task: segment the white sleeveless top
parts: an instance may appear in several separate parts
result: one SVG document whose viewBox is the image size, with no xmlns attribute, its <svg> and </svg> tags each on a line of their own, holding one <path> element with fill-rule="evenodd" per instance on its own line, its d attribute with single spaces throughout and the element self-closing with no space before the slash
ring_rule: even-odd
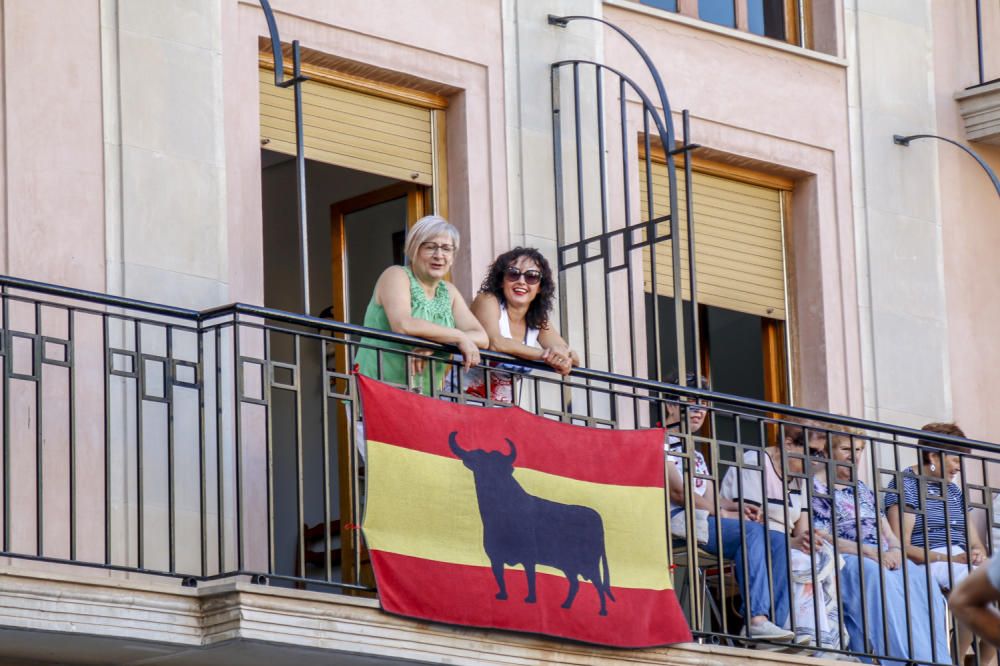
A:
<svg viewBox="0 0 1000 666">
<path fill-rule="evenodd" d="M 498 323 L 501 335 L 505 338 L 510 339 L 514 339 L 510 329 L 510 322 L 508 313 L 505 304 L 500 304 L 500 315 Z M 523 341 L 526 346 L 538 348 L 539 328 L 527 328 L 525 339 Z"/>
<path fill-rule="evenodd" d="M 499 370 L 505 370 L 509 372 L 491 372 L 491 382 L 490 397 L 498 401 L 511 403 L 514 399 L 513 376 L 509 371 L 527 373 L 531 370 L 516 364 L 500 363 L 494 366 Z M 482 397 L 486 397 L 485 372 L 480 368 L 472 368 L 465 376 L 464 386 L 467 392 Z M 501 336 L 508 339 L 513 339 L 510 327 L 510 319 L 505 305 L 501 303 L 498 325 Z M 540 329 L 528 327 L 523 344 L 531 347 L 540 348 L 538 340 Z M 456 382 L 452 373 L 448 380 L 448 390 L 452 391 L 457 390 Z"/>
</svg>

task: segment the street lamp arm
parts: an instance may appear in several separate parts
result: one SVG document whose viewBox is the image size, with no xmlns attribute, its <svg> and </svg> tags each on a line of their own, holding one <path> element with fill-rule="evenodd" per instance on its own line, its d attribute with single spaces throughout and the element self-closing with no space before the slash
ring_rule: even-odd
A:
<svg viewBox="0 0 1000 666">
<path fill-rule="evenodd" d="M 908 147 L 912 140 L 926 138 L 937 139 L 953 145 L 963 150 L 979 163 L 982 168 L 989 176 L 996 190 L 999 198 L 1000 196 L 1000 179 L 993 170 L 978 153 L 964 145 L 954 140 L 941 136 L 929 134 L 919 134 L 904 136 L 898 134 L 893 136 L 894 143 L 901 146 Z"/>
</svg>

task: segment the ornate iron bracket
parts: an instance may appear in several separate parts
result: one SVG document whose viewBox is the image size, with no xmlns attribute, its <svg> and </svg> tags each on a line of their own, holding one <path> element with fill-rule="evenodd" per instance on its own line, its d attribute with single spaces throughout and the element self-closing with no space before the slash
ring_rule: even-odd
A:
<svg viewBox="0 0 1000 666">
<path fill-rule="evenodd" d="M 930 134 L 919 134 L 904 136 L 898 134 L 893 136 L 894 143 L 901 146 L 908 147 L 911 141 L 918 139 L 927 138 L 937 139 L 953 145 L 964 151 L 977 161 L 990 178 L 997 192 L 1000 197 L 1000 180 L 996 174 L 980 155 L 966 146 L 954 140 L 939 136 Z"/>
<path fill-rule="evenodd" d="M 309 314 L 310 308 L 307 216 L 305 167 L 301 85 L 308 78 L 301 74 L 301 60 L 299 40 L 292 41 L 293 70 L 291 79 L 285 78 L 282 46 L 275 18 L 268 0 L 259 0 L 267 23 L 271 41 L 276 88 L 294 88 L 294 102 L 296 150 L 297 216 L 300 239 L 300 260 L 303 313 Z"/>
</svg>

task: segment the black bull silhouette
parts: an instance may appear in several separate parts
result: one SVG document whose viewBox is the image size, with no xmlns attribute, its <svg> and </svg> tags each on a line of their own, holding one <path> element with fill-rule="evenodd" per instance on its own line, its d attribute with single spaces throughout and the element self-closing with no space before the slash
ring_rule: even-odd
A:
<svg viewBox="0 0 1000 666">
<path fill-rule="evenodd" d="M 496 599 L 507 600 L 504 565 L 523 564 L 529 588 L 525 603 L 536 603 L 535 572 L 537 565 L 547 565 L 562 571 L 569 581 L 569 591 L 561 608 L 570 609 L 579 588 L 579 576 L 592 582 L 600 598 L 600 615 L 607 615 L 605 596 L 615 601 L 611 590 L 602 519 L 598 512 L 588 507 L 558 503 L 528 494 L 513 477 L 513 463 L 516 457 L 516 447 L 510 439 L 506 439 L 510 449 L 510 454 L 492 451 L 462 449 L 457 442 L 457 431 L 449 435 L 449 444 L 452 451 L 473 473 L 484 535 L 484 547 L 499 589 Z"/>
</svg>

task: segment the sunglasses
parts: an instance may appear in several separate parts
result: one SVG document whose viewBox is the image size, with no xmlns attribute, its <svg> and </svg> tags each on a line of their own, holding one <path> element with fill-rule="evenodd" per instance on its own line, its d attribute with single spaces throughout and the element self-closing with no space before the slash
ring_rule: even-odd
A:
<svg viewBox="0 0 1000 666">
<path fill-rule="evenodd" d="M 522 271 L 516 267 L 510 266 L 505 271 L 505 278 L 512 282 L 516 282 L 523 277 L 524 280 L 527 285 L 536 285 L 540 283 L 542 275 L 540 271 L 532 269 Z"/>
</svg>

